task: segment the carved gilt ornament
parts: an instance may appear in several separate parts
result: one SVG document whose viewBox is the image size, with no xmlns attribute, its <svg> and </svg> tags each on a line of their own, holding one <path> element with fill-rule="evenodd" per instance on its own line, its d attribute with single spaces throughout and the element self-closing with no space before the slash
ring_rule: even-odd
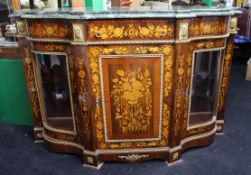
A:
<svg viewBox="0 0 251 175">
<path fill-rule="evenodd" d="M 181 22 L 179 25 L 179 40 L 189 39 L 188 38 L 188 26 L 189 26 L 188 22 Z"/>
<path fill-rule="evenodd" d="M 136 161 L 140 159 L 143 159 L 149 157 L 149 155 L 145 155 L 131 154 L 132 155 L 122 156 L 118 156 L 118 158 L 123 159 L 130 161 L 133 161 L 131 162 Z"/>
</svg>

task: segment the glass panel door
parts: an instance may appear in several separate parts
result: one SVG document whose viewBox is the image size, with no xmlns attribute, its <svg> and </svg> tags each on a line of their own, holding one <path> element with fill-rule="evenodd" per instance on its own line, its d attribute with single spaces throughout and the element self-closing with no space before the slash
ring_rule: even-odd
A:
<svg viewBox="0 0 251 175">
<path fill-rule="evenodd" d="M 220 62 L 220 51 L 208 51 L 206 52 L 197 52 L 194 54 L 193 65 L 191 85 L 190 92 L 190 97 L 189 126 L 191 126 L 204 123 L 211 120 L 215 114 L 216 99 L 217 93 L 218 81 Z"/>
<path fill-rule="evenodd" d="M 73 122 L 73 112 L 71 92 L 70 85 L 67 59 L 65 55 L 57 55 L 41 54 L 37 54 L 36 60 L 38 68 L 38 86 L 40 90 L 40 101 L 42 109 L 42 114 L 45 118 L 48 125 L 57 129 L 72 130 L 74 129 Z"/>
</svg>

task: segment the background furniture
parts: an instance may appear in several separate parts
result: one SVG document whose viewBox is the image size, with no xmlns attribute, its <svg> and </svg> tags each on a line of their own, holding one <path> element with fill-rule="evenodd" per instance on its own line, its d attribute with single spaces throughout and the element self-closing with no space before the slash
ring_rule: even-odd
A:
<svg viewBox="0 0 251 175">
<path fill-rule="evenodd" d="M 17 124 L 28 125 L 32 125 L 32 116 L 30 108 L 29 101 L 25 84 L 23 63 L 21 58 L 21 54 L 17 42 L 15 42 L 15 33 L 11 32 L 13 30 L 6 30 L 6 25 L 10 25 L 11 21 L 7 16 L 13 11 L 18 10 L 18 1 L 9 1 L 5 0 L 0 2 L 0 13 L 1 17 L 0 22 L 0 120 L 8 123 Z M 9 5 L 8 2 L 13 2 Z"/>
<path fill-rule="evenodd" d="M 233 39 L 237 29 L 237 17 L 233 15 L 240 13 L 236 8 L 223 8 L 179 10 L 175 11 L 161 11 L 152 9 L 147 11 L 128 11 L 80 12 L 44 11 L 43 13 L 34 11 L 25 11 L 13 15 L 16 19 L 19 41 L 23 57 L 27 86 L 30 98 L 34 121 L 34 135 L 36 141 L 44 140 L 50 151 L 60 152 L 77 153 L 83 156 L 85 165 L 100 167 L 104 161 L 137 162 L 152 159 L 163 159 L 172 162 L 179 160 L 183 151 L 188 148 L 211 144 L 216 133 L 223 133 L 225 105 L 230 74 L 233 45 Z"/>
</svg>

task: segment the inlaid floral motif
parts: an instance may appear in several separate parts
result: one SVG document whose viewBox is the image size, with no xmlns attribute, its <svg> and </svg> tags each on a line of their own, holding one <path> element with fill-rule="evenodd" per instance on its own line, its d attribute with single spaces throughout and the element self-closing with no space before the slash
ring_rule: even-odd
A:
<svg viewBox="0 0 251 175">
<path fill-rule="evenodd" d="M 216 35 L 225 34 L 227 31 L 227 20 L 224 18 L 216 18 L 218 19 L 214 19 L 206 20 L 196 19 L 192 25 L 190 25 L 189 30 L 189 35 L 194 37 L 199 36 L 212 35 Z"/>
<path fill-rule="evenodd" d="M 36 89 L 37 88 L 36 86 L 34 72 L 32 64 L 32 55 L 31 55 L 29 47 L 23 47 L 23 54 L 25 73 L 26 82 L 28 90 L 31 106 L 32 113 L 34 120 L 34 124 L 36 127 L 40 127 L 42 126 L 40 109 L 39 105 L 38 96 Z M 35 138 L 37 138 L 36 136 Z"/>
<path fill-rule="evenodd" d="M 234 46 L 233 40 L 233 36 L 228 39 L 228 41 L 229 41 L 226 47 L 226 51 L 223 62 L 222 74 L 220 86 L 219 88 L 220 88 L 218 96 L 218 113 L 224 112 L 225 98 L 226 100 L 228 86 L 229 82 L 229 77 L 231 69 L 232 55 L 233 46 Z"/>
<path fill-rule="evenodd" d="M 86 77 L 86 73 L 84 69 L 84 62 L 83 58 L 78 57 L 77 59 L 76 57 L 77 65 L 78 76 L 78 80 L 79 86 L 78 84 L 79 90 L 79 92 L 78 92 L 81 98 L 80 101 L 81 111 L 81 115 L 82 113 L 83 119 L 84 131 L 83 131 L 87 140 L 90 140 L 91 132 L 90 126 L 90 122 L 88 114 L 87 97 Z"/>
<path fill-rule="evenodd" d="M 148 38 L 154 38 L 158 39 L 163 38 L 169 38 L 173 36 L 173 26 L 165 25 L 166 24 L 160 25 L 156 25 L 150 24 L 152 25 L 143 26 L 131 24 L 120 27 L 114 25 L 110 25 L 94 26 L 90 27 L 88 32 L 90 39 L 101 38 L 99 39 L 105 40 L 112 39 L 131 38 L 143 38 L 141 39 Z"/>
<path fill-rule="evenodd" d="M 152 84 L 149 71 L 148 69 L 143 70 L 140 66 L 137 71 L 125 71 L 119 68 L 116 72 L 116 77 L 112 79 L 113 85 L 111 93 L 111 97 L 113 98 L 116 112 L 115 115 L 115 119 L 118 120 L 123 133 L 127 133 L 133 131 L 145 131 L 149 128 L 149 124 L 152 113 L 152 96 L 150 87 Z"/>
<path fill-rule="evenodd" d="M 34 37 L 43 38 L 64 38 L 68 36 L 70 32 L 70 31 L 67 24 L 63 23 L 50 23 L 41 22 L 37 23 L 31 23 L 29 27 L 29 32 L 30 36 Z"/>
<path fill-rule="evenodd" d="M 64 52 L 66 48 L 66 45 L 62 44 L 58 44 L 44 43 L 34 43 L 33 45 L 35 50 L 41 51 L 52 52 Z"/>
</svg>

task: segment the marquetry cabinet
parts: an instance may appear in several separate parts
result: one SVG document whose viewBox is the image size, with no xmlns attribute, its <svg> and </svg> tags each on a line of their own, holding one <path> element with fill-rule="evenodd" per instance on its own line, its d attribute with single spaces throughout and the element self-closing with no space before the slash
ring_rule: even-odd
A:
<svg viewBox="0 0 251 175">
<path fill-rule="evenodd" d="M 12 15 L 16 19 L 19 41 L 23 58 L 27 85 L 34 122 L 34 132 L 35 142 L 44 141 L 48 149 L 55 152 L 76 153 L 82 156 L 84 164 L 95 167 L 99 167 L 106 161 L 137 162 L 152 159 L 161 159 L 166 160 L 170 163 L 181 159 L 182 152 L 188 148 L 207 145 L 213 142 L 216 133 L 223 133 L 224 121 L 224 114 L 229 81 L 233 46 L 233 38 L 236 33 L 237 15 L 239 11 L 234 8 L 221 8 L 201 9 L 187 10 L 161 10 L 133 11 L 118 10 L 94 12 L 84 12 L 72 10 L 62 11 L 35 11 L 25 10 Z"/>
</svg>

